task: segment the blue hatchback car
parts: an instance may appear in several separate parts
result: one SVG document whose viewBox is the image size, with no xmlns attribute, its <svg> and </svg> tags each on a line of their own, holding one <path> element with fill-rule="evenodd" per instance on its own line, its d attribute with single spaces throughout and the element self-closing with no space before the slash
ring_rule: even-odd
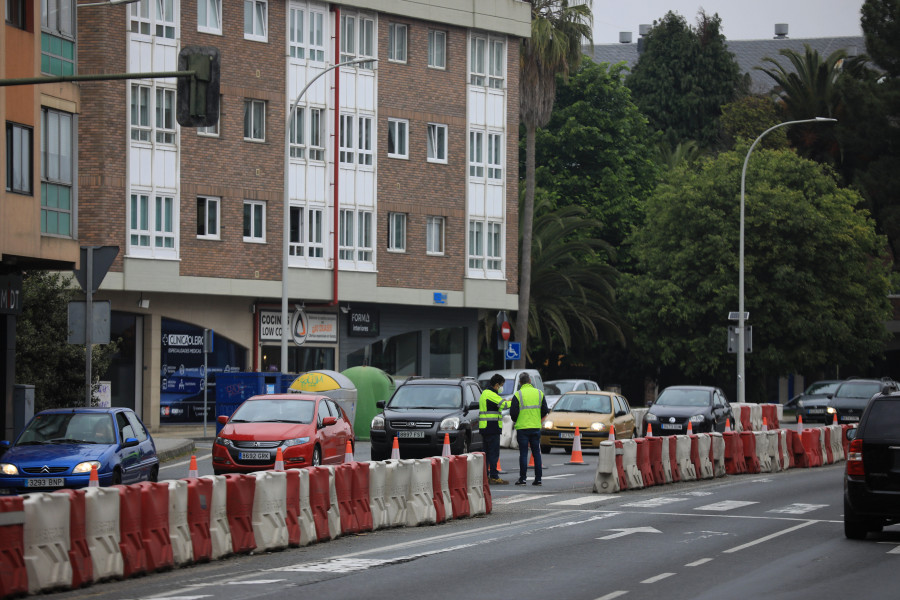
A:
<svg viewBox="0 0 900 600">
<path fill-rule="evenodd" d="M 0 457 L 0 494 L 10 494 L 49 491 L 62 488 L 78 488 L 88 486 L 93 464 L 97 466 L 100 486 L 158 480 L 159 463 L 154 442 L 144 425 L 132 410 L 125 408 L 68 408 L 43 411 L 34 416 L 12 445 L 7 442 L 2 443 L 7 449 Z"/>
</svg>

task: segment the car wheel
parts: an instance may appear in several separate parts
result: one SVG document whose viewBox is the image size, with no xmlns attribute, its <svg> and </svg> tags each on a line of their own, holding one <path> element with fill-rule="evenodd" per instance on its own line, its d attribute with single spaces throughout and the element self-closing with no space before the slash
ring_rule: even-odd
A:
<svg viewBox="0 0 900 600">
<path fill-rule="evenodd" d="M 148 480 L 151 482 L 158 482 L 159 467 L 160 466 L 156 465 L 151 469 Z"/>
<path fill-rule="evenodd" d="M 311 465 L 315 467 L 320 466 L 321 462 L 321 449 L 317 446 L 315 446 L 313 452 Z"/>
<path fill-rule="evenodd" d="M 552 447 L 548 445 L 542 445 L 540 446 L 541 454 L 548 454 L 552 451 Z"/>
<path fill-rule="evenodd" d="M 866 538 L 868 532 L 868 528 L 866 522 L 859 518 L 850 506 L 846 499 L 844 501 L 844 532 L 846 538 L 856 540 L 862 540 Z"/>
</svg>

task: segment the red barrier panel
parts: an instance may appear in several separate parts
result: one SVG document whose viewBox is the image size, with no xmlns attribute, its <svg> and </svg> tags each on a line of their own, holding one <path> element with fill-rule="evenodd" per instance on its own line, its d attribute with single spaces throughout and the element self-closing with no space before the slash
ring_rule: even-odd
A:
<svg viewBox="0 0 900 600">
<path fill-rule="evenodd" d="M 703 475 L 702 463 L 699 454 L 699 437 L 695 434 L 691 434 L 689 437 L 691 442 L 690 453 L 690 460 L 694 467 L 697 479 L 701 480 Z"/>
<path fill-rule="evenodd" d="M 147 569 L 146 556 L 141 528 L 141 490 L 137 487 L 130 485 L 113 485 L 119 490 L 120 504 L 120 548 L 123 559 L 123 577 L 127 578 L 134 575 L 145 573 Z"/>
<path fill-rule="evenodd" d="M 751 412 L 749 406 L 742 406 L 738 407 L 740 412 L 740 420 L 742 427 L 743 431 L 749 432 L 753 430 L 751 422 Z"/>
<path fill-rule="evenodd" d="M 373 530 L 373 517 L 369 495 L 369 466 L 367 462 L 353 462 L 353 482 L 352 487 L 353 509 L 359 524 L 359 530 L 362 532 Z"/>
<path fill-rule="evenodd" d="M 288 541 L 291 546 L 299 546 L 301 539 L 301 531 L 299 522 L 300 508 L 300 472 L 296 469 L 286 469 L 286 515 L 285 519 L 288 532 Z"/>
<path fill-rule="evenodd" d="M 681 481 L 680 468 L 677 459 L 677 438 L 674 436 L 668 436 L 669 450 L 669 460 L 673 483 Z"/>
<path fill-rule="evenodd" d="M 831 446 L 831 430 L 826 427 L 821 430 L 824 435 L 824 439 L 825 455 L 823 458 L 826 464 L 834 464 L 834 459 L 833 452 Z"/>
<path fill-rule="evenodd" d="M 226 481 L 226 503 L 229 525 L 231 532 L 233 553 L 246 553 L 255 549 L 256 545 L 252 522 L 252 513 L 254 501 L 256 477 L 245 474 L 230 473 L 225 475 Z"/>
<path fill-rule="evenodd" d="M 659 437 L 649 437 L 644 439 L 646 439 L 648 450 L 649 460 L 655 482 L 660 485 L 665 484 L 665 473 L 662 462 L 662 450 L 663 438 Z"/>
<path fill-rule="evenodd" d="M 820 441 L 820 435 L 821 429 L 817 428 L 806 429 L 802 432 L 801 437 L 802 444 L 808 459 L 808 466 L 813 467 L 822 466 L 822 457 Z"/>
<path fill-rule="evenodd" d="M 78 588 L 93 582 L 93 564 L 86 538 L 85 489 L 64 489 L 56 492 L 68 494 L 70 499 L 70 543 L 69 558 L 72 569 L 72 588 Z"/>
<path fill-rule="evenodd" d="M 450 492 L 454 519 L 470 515 L 470 508 L 468 499 L 467 478 L 468 458 L 464 455 L 455 455 L 450 457 L 448 484 Z"/>
<path fill-rule="evenodd" d="M 799 468 L 806 468 L 810 466 L 810 463 L 808 455 L 802 443 L 802 437 L 800 433 L 793 430 L 788 430 L 789 440 L 789 447 L 792 460 L 792 466 Z"/>
<path fill-rule="evenodd" d="M 211 518 L 210 511 L 213 489 L 213 481 L 206 478 L 184 478 L 188 485 L 188 508 L 187 517 L 193 552 L 193 562 L 204 562 L 210 560 L 212 553 L 212 544 L 210 532 L 210 526 Z"/>
<path fill-rule="evenodd" d="M 0 497 L 0 598 L 5 598 L 10 596 L 27 594 L 28 590 L 27 574 L 24 558 L 24 526 L 25 518 L 23 497 L 18 496 Z"/>
<path fill-rule="evenodd" d="M 431 457 L 432 471 L 433 502 L 436 513 L 436 522 L 439 523 L 446 521 L 446 516 L 443 499 L 441 481 L 442 463 L 441 458 Z"/>
<path fill-rule="evenodd" d="M 313 516 L 315 525 L 317 541 L 325 541 L 330 539 L 330 535 L 328 519 L 328 511 L 330 507 L 330 473 L 328 469 L 323 467 L 313 467 L 309 469 L 309 486 L 310 506 Z"/>
<path fill-rule="evenodd" d="M 628 490 L 628 479 L 626 476 L 624 468 L 623 459 L 624 447 L 621 441 L 617 440 L 613 440 L 616 449 L 615 454 L 615 459 L 617 472 L 617 476 L 619 481 L 619 486 L 621 490 Z"/>
<path fill-rule="evenodd" d="M 744 459 L 747 469 L 746 473 L 760 473 L 760 466 L 757 454 L 755 433 L 752 431 L 744 431 L 740 433 Z"/>
<path fill-rule="evenodd" d="M 642 476 L 644 487 L 656 485 L 656 482 L 650 462 L 650 458 L 649 445 L 646 438 L 634 438 L 637 445 L 637 454 L 636 459 L 638 468 Z"/>
<path fill-rule="evenodd" d="M 776 404 L 761 404 L 762 416 L 766 419 L 768 430 L 780 429 L 780 423 L 779 425 L 777 406 Z"/>
<path fill-rule="evenodd" d="M 173 554 L 169 532 L 169 489 L 167 483 L 142 482 L 134 485 L 141 490 L 141 504 L 142 510 L 141 531 L 147 559 L 147 567 L 149 571 L 156 571 L 170 568 L 174 565 Z"/>
<path fill-rule="evenodd" d="M 736 432 L 727 432 L 722 434 L 725 442 L 725 468 L 727 474 L 742 474 L 747 472 L 747 466 L 745 461 L 741 434 Z"/>
<path fill-rule="evenodd" d="M 485 514 L 490 514 L 492 511 L 492 498 L 489 483 L 489 478 L 487 464 L 486 454 L 480 451 L 484 468 L 482 476 L 483 486 L 483 494 L 485 502 Z"/>
<path fill-rule="evenodd" d="M 341 530 L 341 534 L 356 533 L 359 531 L 359 522 L 353 509 L 352 486 L 353 467 L 351 463 L 345 463 L 335 467 L 334 472 L 335 487 L 340 515 Z"/>
</svg>

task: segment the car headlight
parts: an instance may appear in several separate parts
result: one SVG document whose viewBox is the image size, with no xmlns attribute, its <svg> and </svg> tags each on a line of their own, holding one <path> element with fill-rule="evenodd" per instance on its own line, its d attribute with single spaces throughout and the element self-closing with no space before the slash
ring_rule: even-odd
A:
<svg viewBox="0 0 900 600">
<path fill-rule="evenodd" d="M 99 461 L 87 461 L 79 463 L 75 466 L 73 470 L 73 474 L 91 473 L 92 467 L 96 466 L 99 469 L 101 465 Z"/>
<path fill-rule="evenodd" d="M 15 465 L 7 463 L 0 463 L 0 472 L 4 475 L 18 475 L 19 473 L 17 468 Z"/>
<path fill-rule="evenodd" d="M 376 430 L 383 431 L 385 428 L 384 416 L 378 415 L 373 418 L 370 426 L 370 430 Z"/>
<path fill-rule="evenodd" d="M 644 421 L 651 421 L 655 422 L 658 421 L 658 417 L 654 414 L 649 412 L 647 413 L 646 413 L 644 417 Z"/>
<path fill-rule="evenodd" d="M 804 402 L 802 401 L 798 401 L 796 404 L 797 407 L 800 408 L 804 408 Z"/>
<path fill-rule="evenodd" d="M 826 408 L 826 412 L 829 414 L 834 414 L 837 412 L 835 408 L 831 406 L 829 406 Z"/>
<path fill-rule="evenodd" d="M 590 425 L 590 429 L 594 431 L 603 431 L 605 426 L 602 422 L 595 422 Z"/>
<path fill-rule="evenodd" d="M 706 416 L 702 414 L 699 414 L 695 415 L 690 418 L 690 422 L 695 423 L 700 423 L 705 421 L 706 420 Z"/>
<path fill-rule="evenodd" d="M 542 427 L 545 429 L 552 429 L 554 428 L 554 424 L 552 420 L 546 420 L 545 422 L 544 420 Z"/>
<path fill-rule="evenodd" d="M 441 431 L 450 431 L 458 429 L 459 425 L 459 417 L 446 417 L 441 423 L 439 429 Z"/>
<path fill-rule="evenodd" d="M 290 447 L 307 443 L 308 443 L 310 439 L 307 435 L 306 437 L 294 438 L 295 439 L 286 440 L 282 443 L 284 447 Z"/>
<path fill-rule="evenodd" d="M 231 440 L 227 438 L 218 437 L 215 439 L 215 443 L 222 446 L 229 447 L 234 447 L 233 444 Z"/>
</svg>

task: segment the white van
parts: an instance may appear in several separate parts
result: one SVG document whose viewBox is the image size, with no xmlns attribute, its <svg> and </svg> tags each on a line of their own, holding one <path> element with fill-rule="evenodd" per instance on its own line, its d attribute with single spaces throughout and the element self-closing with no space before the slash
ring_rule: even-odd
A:
<svg viewBox="0 0 900 600">
<path fill-rule="evenodd" d="M 532 386 L 544 393 L 544 384 L 540 374 L 536 369 L 502 369 L 483 372 L 478 375 L 478 382 L 483 391 L 488 388 L 491 377 L 496 374 L 500 374 L 505 378 L 505 382 L 498 394 L 505 399 L 510 399 L 515 392 L 519 389 L 518 379 L 520 374 L 524 372 L 530 376 Z"/>
</svg>

